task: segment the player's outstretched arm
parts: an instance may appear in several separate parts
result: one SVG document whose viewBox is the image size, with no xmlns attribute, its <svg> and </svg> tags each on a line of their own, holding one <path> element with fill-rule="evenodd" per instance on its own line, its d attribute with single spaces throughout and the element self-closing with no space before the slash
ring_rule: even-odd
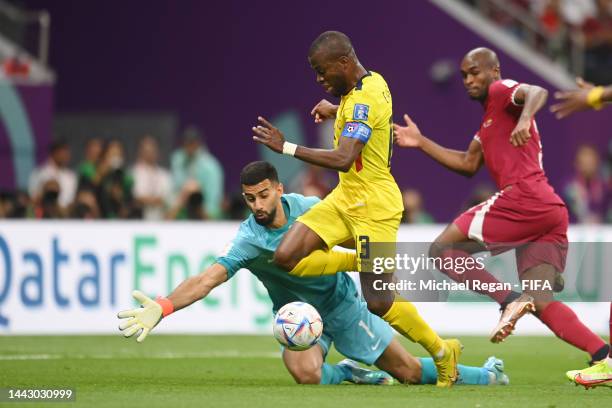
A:
<svg viewBox="0 0 612 408">
<path fill-rule="evenodd" d="M 481 167 L 484 161 L 480 143 L 474 139 L 470 144 L 467 151 L 460 151 L 449 149 L 439 145 L 422 134 L 417 126 L 406 113 L 404 117 L 407 126 L 401 126 L 397 124 L 393 124 L 394 134 L 394 142 L 401 147 L 418 148 L 445 167 L 455 172 L 468 177 L 473 176 Z"/>
<path fill-rule="evenodd" d="M 273 151 L 293 156 L 305 162 L 338 171 L 347 172 L 351 167 L 361 151 L 365 144 L 356 138 L 341 137 L 337 148 L 333 149 L 318 149 L 301 146 L 285 141 L 283 133 L 264 118 L 259 116 L 260 125 L 252 128 L 254 134 L 253 139 L 257 142 L 265 145 Z"/>
<path fill-rule="evenodd" d="M 541 87 L 533 85 L 521 84 L 514 94 L 514 102 L 519 105 L 524 105 L 517 124 L 511 133 L 510 142 L 513 146 L 518 147 L 526 144 L 531 136 L 529 131 L 531 126 L 532 120 L 537 112 L 545 105 L 548 95 L 548 91 Z"/>
<path fill-rule="evenodd" d="M 148 334 L 161 320 L 164 317 L 175 311 L 179 310 L 207 296 L 211 290 L 227 280 L 228 275 L 225 267 L 216 263 L 200 274 L 189 278 L 181 283 L 167 298 L 160 298 L 153 300 L 141 292 L 136 290 L 132 293 L 134 298 L 141 304 L 141 307 L 135 309 L 120 311 L 117 316 L 122 320 L 119 327 L 125 337 L 130 337 L 139 332 L 141 333 L 137 338 L 137 342 L 143 342 Z"/>
<path fill-rule="evenodd" d="M 177 311 L 195 302 L 204 298 L 216 287 L 225 282 L 228 278 L 228 273 L 226 268 L 219 263 L 215 263 L 198 275 L 193 276 L 185 280 L 167 297 L 172 303 L 173 307 L 173 311 Z"/>
<path fill-rule="evenodd" d="M 612 102 L 612 84 L 606 87 L 598 86 L 597 87 L 590 83 L 586 82 L 578 77 L 576 81 L 578 88 L 577 90 L 560 91 L 555 93 L 555 97 L 559 103 L 554 104 L 550 109 L 555 115 L 558 120 L 569 116 L 574 113 L 590 109 L 599 110 L 605 105 L 603 104 Z"/>
</svg>

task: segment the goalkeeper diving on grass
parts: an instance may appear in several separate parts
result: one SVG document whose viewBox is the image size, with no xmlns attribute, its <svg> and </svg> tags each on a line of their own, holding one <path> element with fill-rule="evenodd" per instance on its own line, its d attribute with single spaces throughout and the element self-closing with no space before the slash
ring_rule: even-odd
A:
<svg viewBox="0 0 612 408">
<path fill-rule="evenodd" d="M 301 277 L 290 275 L 272 262 L 274 252 L 284 235 L 299 216 L 319 201 L 317 197 L 307 197 L 297 194 L 283 194 L 283 185 L 279 182 L 276 169 L 269 162 L 259 161 L 248 164 L 242 171 L 240 177 L 244 199 L 252 214 L 242 223 L 236 236 L 214 263 L 200 274 L 186 279 L 166 298 L 151 299 L 136 290 L 133 295 L 143 307 L 120 312 L 117 316 L 122 319 L 119 327 L 126 338 L 138 334 L 137 341 L 142 343 L 153 328 L 165 317 L 205 297 L 215 288 L 234 276 L 239 269 L 246 268 L 265 285 L 273 304 L 273 313 L 289 302 L 304 301 L 315 307 L 323 319 L 323 335 L 315 346 L 303 351 L 282 350 L 282 359 L 287 369 L 298 384 L 337 384 L 347 381 L 360 384 L 392 384 L 396 381 L 411 384 L 436 384 L 437 378 L 436 366 L 432 358 L 415 358 L 394 337 L 392 328 L 383 320 L 369 311 L 354 282 L 346 272 L 315 277 Z M 492 385 L 509 383 L 502 360 L 490 356 L 482 367 L 458 365 L 459 377 L 457 384 Z M 346 359 L 335 365 L 324 362 L 332 343 Z M 341 252 L 346 258 L 342 265 L 351 265 L 356 269 L 356 255 L 354 251 Z M 371 370 L 359 367 L 356 362 L 377 366 L 381 370 Z"/>
</svg>

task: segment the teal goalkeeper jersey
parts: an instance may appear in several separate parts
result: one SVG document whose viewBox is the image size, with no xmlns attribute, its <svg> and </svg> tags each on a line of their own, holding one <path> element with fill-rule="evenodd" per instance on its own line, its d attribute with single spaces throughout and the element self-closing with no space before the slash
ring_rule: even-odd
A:
<svg viewBox="0 0 612 408">
<path fill-rule="evenodd" d="M 274 312 L 287 303 L 295 301 L 307 302 L 315 307 L 324 319 L 335 315 L 351 305 L 355 301 L 359 301 L 358 291 L 352 279 L 345 273 L 316 277 L 297 277 L 293 276 L 273 263 L 273 254 L 285 234 L 298 217 L 320 200 L 315 197 L 307 197 L 297 194 L 284 194 L 281 199 L 288 222 L 282 228 L 272 229 L 259 225 L 252 214 L 242 223 L 236 236 L 216 261 L 227 269 L 229 279 L 240 269 L 245 268 L 252 272 L 265 286 L 273 303 Z"/>
</svg>

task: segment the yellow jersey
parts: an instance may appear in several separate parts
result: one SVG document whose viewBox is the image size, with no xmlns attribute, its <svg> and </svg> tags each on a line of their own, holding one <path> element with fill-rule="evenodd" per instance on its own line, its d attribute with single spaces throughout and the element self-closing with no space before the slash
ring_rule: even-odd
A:
<svg viewBox="0 0 612 408">
<path fill-rule="evenodd" d="M 334 146 L 338 146 L 341 137 L 355 138 L 366 144 L 348 172 L 339 172 L 339 183 L 332 193 L 334 200 L 338 207 L 349 215 L 362 216 L 376 220 L 388 219 L 396 216 L 404 210 L 400 191 L 390 171 L 393 144 L 392 117 L 392 99 L 387 83 L 379 73 L 370 72 L 361 78 L 353 89 L 341 98 L 334 126 Z"/>
</svg>

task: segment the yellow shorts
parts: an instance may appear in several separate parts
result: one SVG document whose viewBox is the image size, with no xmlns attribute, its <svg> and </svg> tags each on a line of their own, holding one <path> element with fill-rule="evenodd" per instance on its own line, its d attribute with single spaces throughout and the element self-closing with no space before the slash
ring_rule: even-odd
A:
<svg viewBox="0 0 612 408">
<path fill-rule="evenodd" d="M 367 216 L 367 207 L 360 214 L 359 211 L 350 214 L 336 206 L 333 193 L 314 205 L 306 213 L 299 217 L 296 221 L 304 224 L 316 233 L 330 249 L 349 240 L 354 239 L 359 261 L 359 270 L 363 272 L 362 262 L 375 256 L 395 256 L 395 244 L 402 214 L 400 212 L 390 218 L 373 220 Z M 392 250 L 390 245 L 375 245 L 376 254 L 371 253 L 371 243 L 393 243 Z M 385 254 L 380 253 L 383 247 Z"/>
</svg>

